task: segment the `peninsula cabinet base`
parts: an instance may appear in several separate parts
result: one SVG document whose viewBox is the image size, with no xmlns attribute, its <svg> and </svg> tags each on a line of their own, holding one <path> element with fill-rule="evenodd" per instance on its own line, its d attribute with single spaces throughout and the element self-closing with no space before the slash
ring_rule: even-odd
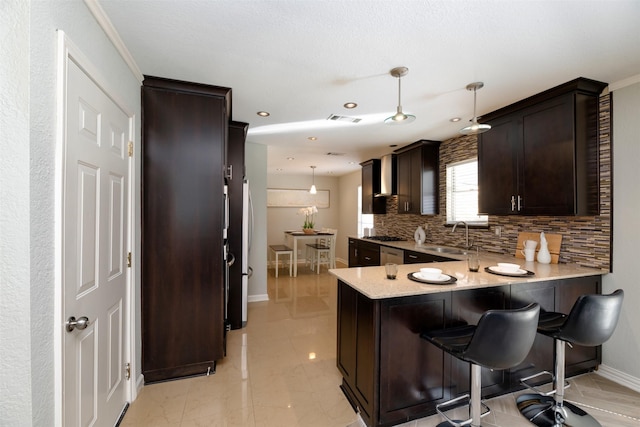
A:
<svg viewBox="0 0 640 427">
<path fill-rule="evenodd" d="M 486 310 L 521 307 L 535 301 L 541 304 L 542 310 L 568 312 L 579 294 L 601 293 L 601 276 L 590 276 L 577 278 L 436 293 L 387 299 L 370 299 L 338 279 L 337 366 L 343 376 L 342 389 L 346 397 L 368 426 L 385 427 L 436 414 L 436 405 L 469 391 L 470 364 L 456 360 L 419 337 L 420 331 L 454 326 L 460 324 L 475 324 Z M 482 370 L 483 399 L 522 389 L 520 378 L 544 370 L 553 371 L 553 341 L 539 334 L 529 355 L 521 365 L 510 370 L 500 371 Z M 601 361 L 601 347 L 589 348 L 576 346 L 567 350 L 567 377 L 594 370 Z"/>
</svg>

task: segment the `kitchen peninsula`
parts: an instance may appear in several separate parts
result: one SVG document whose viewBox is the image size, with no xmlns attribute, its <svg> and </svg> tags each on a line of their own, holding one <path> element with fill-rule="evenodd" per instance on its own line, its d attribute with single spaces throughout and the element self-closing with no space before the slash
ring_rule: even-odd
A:
<svg viewBox="0 0 640 427">
<path fill-rule="evenodd" d="M 342 389 L 368 426 L 390 426 L 434 414 L 436 404 L 469 391 L 469 365 L 448 355 L 419 337 L 421 330 L 436 329 L 466 323 L 474 325 L 486 310 L 523 307 L 531 302 L 538 302 L 543 310 L 568 312 L 579 295 L 600 292 L 602 270 L 565 264 L 522 263 L 522 267 L 534 273 L 530 276 L 514 277 L 500 276 L 483 271 L 485 267 L 494 265 L 499 261 L 513 261 L 513 257 L 486 254 L 482 256 L 480 273 L 468 272 L 466 261 L 399 265 L 397 280 L 387 280 L 383 266 L 334 269 L 329 271 L 338 278 L 337 333 L 337 366 L 343 376 Z M 506 371 L 482 370 L 483 397 L 491 397 L 522 388 L 518 383 L 521 378 L 543 370 L 553 371 L 553 339 L 538 334 L 530 354 L 521 365 Z M 567 376 L 594 370 L 601 361 L 601 347 L 575 347 L 567 350 Z M 456 278 L 456 283 L 432 285 L 409 280 L 408 275 L 426 266 L 441 268 L 442 272 Z"/>
</svg>

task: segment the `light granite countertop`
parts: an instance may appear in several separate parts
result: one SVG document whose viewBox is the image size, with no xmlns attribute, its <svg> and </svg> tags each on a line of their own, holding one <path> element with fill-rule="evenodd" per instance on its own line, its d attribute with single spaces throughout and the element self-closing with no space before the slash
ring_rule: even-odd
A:
<svg viewBox="0 0 640 427">
<path fill-rule="evenodd" d="M 542 264 L 535 262 L 526 262 L 522 259 L 517 259 L 513 256 L 501 255 L 480 252 L 480 272 L 468 272 L 467 260 L 420 264 L 404 264 L 398 266 L 397 280 L 386 279 L 385 266 L 345 268 L 334 269 L 328 270 L 332 274 L 370 299 L 381 299 L 480 288 L 533 282 L 602 275 L 608 271 L 592 268 L 583 267 L 572 264 Z M 427 284 L 409 280 L 408 275 L 425 267 L 442 268 L 442 272 L 456 278 L 456 282 L 452 284 Z M 520 264 L 522 268 L 535 273 L 531 276 L 510 277 L 493 274 L 484 271 L 485 267 L 496 266 L 498 262 L 510 262 Z M 384 245 L 403 248 L 397 244 L 405 244 L 409 242 L 384 242 Z M 441 255 L 449 257 L 449 253 Z"/>
</svg>

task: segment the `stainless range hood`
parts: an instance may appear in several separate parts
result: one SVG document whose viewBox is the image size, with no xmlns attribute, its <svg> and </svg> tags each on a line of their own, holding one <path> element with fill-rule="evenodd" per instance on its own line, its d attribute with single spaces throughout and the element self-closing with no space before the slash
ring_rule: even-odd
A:
<svg viewBox="0 0 640 427">
<path fill-rule="evenodd" d="M 396 175 L 396 154 L 388 154 L 381 157 L 381 186 L 380 184 L 381 191 L 375 196 L 388 196 L 397 194 Z"/>
</svg>

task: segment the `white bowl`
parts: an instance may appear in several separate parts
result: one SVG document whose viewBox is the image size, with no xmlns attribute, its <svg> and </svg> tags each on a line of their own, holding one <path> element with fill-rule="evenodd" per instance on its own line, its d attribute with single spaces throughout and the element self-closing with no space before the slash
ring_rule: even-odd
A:
<svg viewBox="0 0 640 427">
<path fill-rule="evenodd" d="M 511 263 L 498 263 L 498 267 L 503 271 L 508 272 L 516 272 L 520 269 L 520 265 Z"/>
<path fill-rule="evenodd" d="M 440 278 L 442 271 L 441 269 L 433 268 L 420 268 L 420 273 L 423 278 L 427 280 L 436 280 Z"/>
</svg>

